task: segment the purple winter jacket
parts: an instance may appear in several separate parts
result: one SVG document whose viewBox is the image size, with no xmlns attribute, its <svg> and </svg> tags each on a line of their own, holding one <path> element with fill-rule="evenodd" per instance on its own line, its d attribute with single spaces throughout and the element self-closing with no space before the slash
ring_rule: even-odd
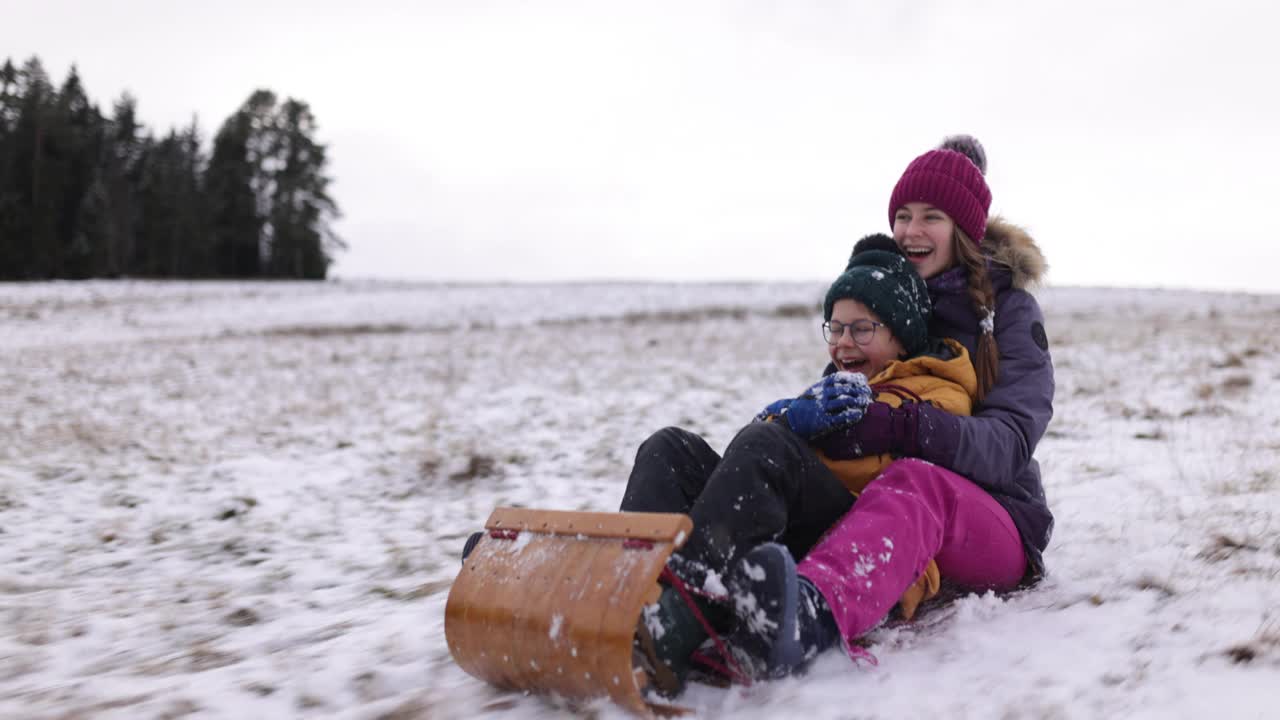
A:
<svg viewBox="0 0 1280 720">
<path fill-rule="evenodd" d="M 1045 570 L 1042 553 L 1049 541 L 1054 522 L 1046 500 L 1038 463 L 1032 456 L 1052 417 L 1055 382 L 1042 313 L 1036 300 L 1025 288 L 1041 279 L 1046 264 L 1033 239 L 1020 228 L 996 218 L 989 222 L 983 242 L 984 250 L 992 259 L 991 279 L 996 293 L 995 335 L 1000 357 L 997 381 L 971 418 L 930 413 L 937 427 L 920 429 L 923 458 L 959 473 L 987 490 L 1010 514 L 1023 539 L 1033 571 L 1040 576 Z M 973 355 L 979 326 L 961 276 L 950 281 L 945 273 L 928 286 L 934 304 L 930 327 L 932 334 L 959 340 Z"/>
<path fill-rule="evenodd" d="M 1054 523 L 1043 488 L 1038 463 L 1032 456 L 1053 415 L 1054 377 L 1040 306 L 1026 288 L 1037 283 L 1047 267 L 1039 249 L 1025 230 L 992 217 L 983 240 L 983 251 L 992 259 L 990 277 L 996 294 L 995 337 L 1001 358 L 996 383 L 971 417 L 954 416 L 940 411 L 921 413 L 919 457 L 961 474 L 986 490 L 1009 512 L 1020 533 L 1033 577 L 1045 574 L 1042 553 L 1049 541 Z M 974 356 L 979 325 L 968 295 L 964 271 L 955 268 L 927 281 L 933 305 L 929 334 L 956 339 Z M 834 458 L 848 454 L 846 448 L 824 447 Z M 841 442 L 837 432 L 818 444 L 823 447 Z"/>
</svg>

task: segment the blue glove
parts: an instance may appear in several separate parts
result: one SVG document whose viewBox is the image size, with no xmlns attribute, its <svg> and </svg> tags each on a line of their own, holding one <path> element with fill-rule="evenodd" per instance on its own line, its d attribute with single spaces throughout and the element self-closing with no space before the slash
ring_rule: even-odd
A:
<svg viewBox="0 0 1280 720">
<path fill-rule="evenodd" d="M 794 399 L 787 399 L 777 400 L 765 407 L 755 418 L 758 421 L 763 421 L 773 417 L 781 416 Z"/>
<path fill-rule="evenodd" d="M 793 432 L 809 441 L 857 423 L 862 419 L 865 410 L 871 402 L 872 393 L 864 375 L 858 373 L 838 372 L 826 376 L 789 404 L 783 411 L 782 417 Z"/>
<path fill-rule="evenodd" d="M 809 392 L 819 400 L 824 411 L 830 414 L 852 411 L 856 412 L 857 417 L 853 422 L 861 419 L 863 412 L 872 401 L 873 393 L 864 374 L 849 372 L 837 372 L 826 376 L 820 381 L 810 388 Z"/>
</svg>

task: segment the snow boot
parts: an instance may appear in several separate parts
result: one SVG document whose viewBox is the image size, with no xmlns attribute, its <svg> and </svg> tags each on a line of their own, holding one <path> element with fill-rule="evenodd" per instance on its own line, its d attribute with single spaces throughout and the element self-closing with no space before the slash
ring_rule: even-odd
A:
<svg viewBox="0 0 1280 720">
<path fill-rule="evenodd" d="M 644 608 L 637 630 L 636 645 L 658 692 L 667 697 L 674 697 L 683 692 L 692 664 L 692 655 L 709 636 L 694 611 L 676 589 L 664 587 L 657 602 Z"/>
<path fill-rule="evenodd" d="M 466 558 L 471 554 L 479 540 L 483 537 L 484 533 L 483 531 L 478 531 L 471 534 L 466 541 L 462 551 L 461 560 L 465 563 Z"/>
<path fill-rule="evenodd" d="M 824 598 L 808 580 L 798 576 L 794 560 L 786 546 L 775 543 L 765 543 L 753 549 L 734 565 L 727 579 L 739 623 L 727 642 L 735 657 L 754 679 L 775 679 L 802 672 L 812 659 L 838 642 L 839 631 Z"/>
</svg>

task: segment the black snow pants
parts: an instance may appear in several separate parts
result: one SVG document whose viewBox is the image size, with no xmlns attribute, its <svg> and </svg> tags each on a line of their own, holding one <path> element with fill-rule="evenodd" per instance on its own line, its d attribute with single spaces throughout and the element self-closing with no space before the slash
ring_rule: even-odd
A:
<svg viewBox="0 0 1280 720">
<path fill-rule="evenodd" d="M 787 546 L 798 562 L 853 505 L 854 497 L 804 441 L 779 423 L 754 421 L 738 432 L 721 457 L 698 435 L 673 426 L 655 432 L 640 446 L 620 509 L 624 511 L 687 513 L 693 518 L 694 530 L 684 546 L 673 555 L 669 566 L 689 585 L 716 593 L 715 581 L 707 582 L 709 572 L 722 577 L 736 559 L 759 544 L 773 540 Z"/>
</svg>

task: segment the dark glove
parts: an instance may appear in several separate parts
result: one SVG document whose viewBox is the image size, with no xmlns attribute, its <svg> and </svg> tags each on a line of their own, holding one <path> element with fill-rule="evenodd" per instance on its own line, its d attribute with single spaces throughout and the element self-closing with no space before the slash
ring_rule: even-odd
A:
<svg viewBox="0 0 1280 720">
<path fill-rule="evenodd" d="M 829 457 L 839 460 L 890 453 L 896 455 L 921 458 L 947 467 L 952 461 L 959 446 L 960 422 L 958 418 L 927 403 L 908 402 L 896 408 L 881 402 L 874 402 L 867 407 L 860 422 L 842 429 L 823 438 L 818 447 Z"/>
<path fill-rule="evenodd" d="M 872 393 L 864 375 L 858 373 L 838 372 L 826 376 L 790 403 L 783 411 L 782 417 L 793 432 L 809 441 L 856 423 L 862 419 L 865 408 L 870 404 Z"/>
<path fill-rule="evenodd" d="M 788 398 L 777 400 L 767 406 L 754 418 L 758 421 L 763 421 L 773 417 L 781 416 L 793 401 L 793 399 Z"/>
<path fill-rule="evenodd" d="M 890 453 L 910 455 L 918 448 L 919 403 L 911 402 L 896 408 L 881 402 L 871 403 L 864 415 L 865 426 L 861 426 L 846 435 L 853 439 L 859 455 L 863 456 Z"/>
</svg>

